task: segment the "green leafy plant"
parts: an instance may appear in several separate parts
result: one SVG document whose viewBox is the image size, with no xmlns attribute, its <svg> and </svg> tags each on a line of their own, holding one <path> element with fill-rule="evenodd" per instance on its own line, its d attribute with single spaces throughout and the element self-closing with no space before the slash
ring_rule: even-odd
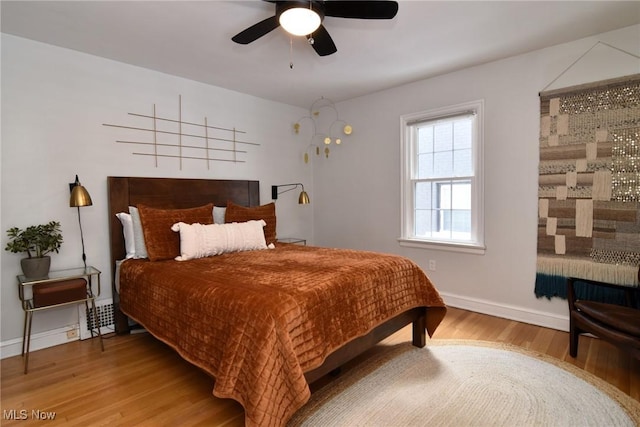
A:
<svg viewBox="0 0 640 427">
<path fill-rule="evenodd" d="M 17 227 L 10 228 L 7 233 L 10 240 L 7 244 L 5 250 L 15 253 L 27 252 L 28 258 L 40 258 L 51 252 L 59 252 L 63 239 L 61 232 L 60 223 L 56 221 L 52 221 L 48 223 L 34 226 L 30 226 L 23 230 Z"/>
</svg>

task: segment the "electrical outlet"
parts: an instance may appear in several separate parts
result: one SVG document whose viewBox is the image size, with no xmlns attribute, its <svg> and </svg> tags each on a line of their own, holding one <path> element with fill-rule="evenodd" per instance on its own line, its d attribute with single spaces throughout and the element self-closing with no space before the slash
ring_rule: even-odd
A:
<svg viewBox="0 0 640 427">
<path fill-rule="evenodd" d="M 72 329 L 67 331 L 67 338 L 69 339 L 73 339 L 78 338 L 78 329 L 76 328 Z"/>
<path fill-rule="evenodd" d="M 436 260 L 429 260 L 429 270 L 431 271 L 435 271 L 436 269 Z"/>
</svg>

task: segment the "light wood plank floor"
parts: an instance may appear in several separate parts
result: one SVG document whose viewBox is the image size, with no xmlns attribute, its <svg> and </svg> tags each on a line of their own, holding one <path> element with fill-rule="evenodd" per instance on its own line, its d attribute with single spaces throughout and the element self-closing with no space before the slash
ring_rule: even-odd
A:
<svg viewBox="0 0 640 427">
<path fill-rule="evenodd" d="M 79 341 L 34 352 L 30 355 L 30 367 L 28 375 L 23 375 L 23 362 L 20 356 L 1 360 L 1 392 L 0 399 L 3 416 L 0 422 L 2 426 L 43 425 L 43 421 L 32 418 L 33 411 L 55 412 L 55 420 L 45 425 L 86 426 L 92 425 L 197 426 L 243 426 L 243 408 L 234 401 L 215 398 L 212 394 L 213 380 L 201 371 L 182 360 L 174 351 L 147 334 L 137 334 L 126 336 L 113 336 L 105 341 L 105 351 L 101 354 L 98 340 Z M 543 328 L 457 309 L 450 308 L 445 319 L 434 335 L 434 339 L 466 339 L 509 343 L 550 355 L 569 362 L 604 379 L 635 399 L 640 401 L 640 362 L 606 343 L 589 337 L 581 337 L 577 359 L 568 356 L 568 333 Z M 391 342 L 410 340 L 410 328 L 405 328 L 387 340 Z M 18 418 L 26 409 L 27 421 L 8 420 L 11 409 Z M 345 369 L 358 365 L 356 360 Z"/>
</svg>

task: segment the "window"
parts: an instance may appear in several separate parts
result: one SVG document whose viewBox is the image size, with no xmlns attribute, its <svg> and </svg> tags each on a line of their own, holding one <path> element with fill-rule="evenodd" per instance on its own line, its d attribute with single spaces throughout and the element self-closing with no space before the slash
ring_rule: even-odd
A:
<svg viewBox="0 0 640 427">
<path fill-rule="evenodd" d="M 402 245 L 419 246 L 445 245 L 449 248 L 482 253 L 484 249 L 483 228 L 482 132 L 483 114 L 483 101 L 469 103 L 401 117 L 403 158 L 402 197 L 402 234 L 400 240 Z"/>
</svg>

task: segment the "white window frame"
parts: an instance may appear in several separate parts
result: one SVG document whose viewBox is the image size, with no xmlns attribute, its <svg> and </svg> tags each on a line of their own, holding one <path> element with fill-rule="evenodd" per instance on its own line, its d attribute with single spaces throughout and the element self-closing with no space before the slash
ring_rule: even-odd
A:
<svg viewBox="0 0 640 427">
<path fill-rule="evenodd" d="M 478 100 L 469 102 L 401 116 L 400 120 L 401 136 L 401 235 L 398 240 L 401 246 L 446 250 L 459 252 L 485 254 L 484 231 L 484 178 L 483 167 L 484 159 L 483 155 L 484 129 L 484 100 Z M 414 193 L 414 170 L 416 163 L 415 125 L 426 122 L 466 114 L 472 111 L 475 116 L 474 125 L 474 136 L 472 145 L 473 167 L 471 198 L 471 241 L 463 241 L 418 237 L 414 235 L 414 220 L 415 216 Z"/>
</svg>

